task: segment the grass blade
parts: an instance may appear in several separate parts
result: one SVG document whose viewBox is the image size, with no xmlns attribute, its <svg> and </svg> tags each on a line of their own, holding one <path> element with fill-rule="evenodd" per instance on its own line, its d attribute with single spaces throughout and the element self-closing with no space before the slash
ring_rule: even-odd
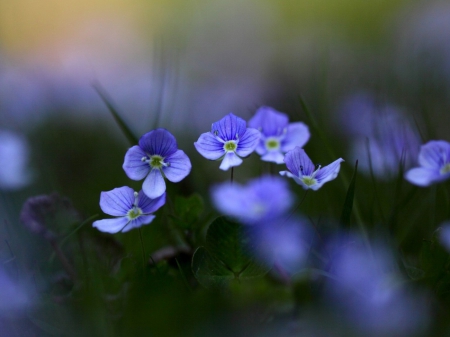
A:
<svg viewBox="0 0 450 337">
<path fill-rule="evenodd" d="M 358 161 L 357 159 L 355 163 L 355 168 L 347 192 L 342 212 L 341 219 L 341 223 L 344 227 L 349 228 L 350 226 L 350 222 L 353 205 L 354 196 L 355 192 L 356 180 Z"/>
</svg>

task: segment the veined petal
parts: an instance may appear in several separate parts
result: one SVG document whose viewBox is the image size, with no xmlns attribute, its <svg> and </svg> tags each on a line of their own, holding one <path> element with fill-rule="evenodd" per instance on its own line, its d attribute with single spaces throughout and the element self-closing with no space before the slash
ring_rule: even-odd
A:
<svg viewBox="0 0 450 337">
<path fill-rule="evenodd" d="M 253 117 L 249 120 L 248 125 L 249 127 L 257 129 L 263 134 L 267 137 L 274 136 L 280 136 L 288 125 L 288 116 L 270 107 L 263 106 L 258 109 Z M 300 147 L 302 145 L 296 144 Z"/>
<path fill-rule="evenodd" d="M 427 168 L 421 167 L 411 169 L 405 173 L 405 179 L 411 183 L 418 186 L 425 187 L 437 182 L 444 180 L 448 178 L 450 174 L 441 175 L 438 170 L 434 169 Z"/>
<path fill-rule="evenodd" d="M 140 180 L 144 178 L 150 172 L 150 167 L 148 163 L 142 161 L 142 158 L 147 156 L 145 152 L 137 145 L 132 147 L 126 152 L 124 161 L 123 168 L 126 174 L 130 179 L 135 180 Z"/>
<path fill-rule="evenodd" d="M 236 137 L 241 138 L 245 132 L 246 128 L 246 122 L 242 118 L 238 117 L 231 113 L 227 115 L 219 121 L 212 124 L 211 132 L 213 133 L 217 132 L 218 137 L 225 141 L 232 140 L 236 140 Z"/>
<path fill-rule="evenodd" d="M 142 136 L 139 141 L 139 146 L 147 153 L 151 155 L 159 155 L 163 157 L 166 157 L 174 153 L 177 149 L 177 143 L 175 137 L 167 130 L 162 128 L 158 128 L 147 133 Z"/>
<path fill-rule="evenodd" d="M 166 198 L 166 193 L 163 193 L 160 197 L 152 199 L 146 196 L 142 190 L 139 192 L 138 199 L 138 206 L 142 211 L 145 214 L 149 214 L 153 213 L 165 204 Z"/>
<path fill-rule="evenodd" d="M 129 221 L 127 217 L 117 217 L 119 218 L 98 220 L 93 222 L 93 227 L 94 227 L 103 232 L 112 233 L 116 233 L 120 231 L 126 226 Z"/>
<path fill-rule="evenodd" d="M 443 141 L 431 141 L 421 146 L 418 160 L 420 165 L 427 168 L 438 170 L 446 163 L 450 162 L 450 143 Z"/>
<path fill-rule="evenodd" d="M 129 222 L 122 230 L 123 233 L 130 231 L 132 229 L 141 227 L 141 226 L 149 224 L 154 220 L 155 216 L 153 215 L 142 215 L 137 218 Z"/>
<path fill-rule="evenodd" d="M 170 165 L 162 168 L 164 174 L 167 179 L 172 182 L 178 182 L 185 178 L 190 172 L 192 167 L 191 163 L 187 155 L 182 150 L 178 150 L 164 160 Z"/>
<path fill-rule="evenodd" d="M 332 180 L 336 178 L 339 172 L 340 168 L 340 163 L 344 161 L 341 157 L 325 167 L 320 168 L 315 177 L 315 178 L 320 186 L 327 182 Z"/>
<path fill-rule="evenodd" d="M 116 188 L 110 191 L 105 192 L 101 192 L 100 199 L 100 206 L 103 212 L 110 215 L 115 216 L 125 216 L 128 212 L 133 206 L 134 200 L 134 192 L 132 188 L 125 186 L 124 187 Z"/>
<path fill-rule="evenodd" d="M 279 164 L 282 164 L 284 161 L 284 156 L 281 152 L 277 151 L 269 151 L 261 157 L 261 160 L 265 161 L 272 162 Z"/>
<path fill-rule="evenodd" d="M 237 156 L 234 152 L 230 152 L 226 153 L 223 159 L 219 168 L 224 171 L 229 169 L 231 167 L 237 166 L 241 164 L 243 160 Z"/>
<path fill-rule="evenodd" d="M 288 125 L 287 130 L 285 136 L 281 142 L 281 148 L 282 152 L 287 152 L 293 149 L 297 146 L 302 147 L 309 141 L 310 135 L 309 129 L 307 125 L 301 122 L 296 122 Z"/>
<path fill-rule="evenodd" d="M 245 132 L 239 140 L 237 150 L 236 148 L 236 153 L 241 157 L 246 157 L 250 155 L 255 149 L 257 146 L 259 142 L 260 137 L 260 133 L 257 129 L 247 128 Z"/>
<path fill-rule="evenodd" d="M 195 147 L 200 154 L 207 159 L 212 160 L 216 160 L 222 157 L 225 153 L 224 144 L 217 140 L 211 132 L 207 132 L 202 134 L 199 138 L 197 142 L 193 143 Z"/>
<path fill-rule="evenodd" d="M 314 166 L 312 162 L 304 150 L 296 146 L 294 149 L 286 153 L 284 160 L 285 163 L 290 172 L 298 177 L 305 175 L 311 175 L 314 171 Z"/>
<path fill-rule="evenodd" d="M 144 181 L 142 188 L 143 191 L 149 198 L 154 199 L 159 197 L 165 192 L 166 188 L 165 182 L 159 169 L 152 169 L 146 179 Z"/>
</svg>

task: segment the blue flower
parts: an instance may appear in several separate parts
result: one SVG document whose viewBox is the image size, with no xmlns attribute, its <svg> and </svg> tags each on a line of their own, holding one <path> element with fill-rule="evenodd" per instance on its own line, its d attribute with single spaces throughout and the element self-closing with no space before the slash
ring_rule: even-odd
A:
<svg viewBox="0 0 450 337">
<path fill-rule="evenodd" d="M 246 122 L 242 119 L 230 113 L 219 121 L 212 124 L 211 132 L 203 133 L 194 145 L 198 152 L 207 159 L 214 160 L 223 159 L 219 168 L 223 170 L 227 170 L 231 167 L 237 166 L 242 163 L 241 157 L 247 157 L 253 152 L 258 144 L 260 134 L 256 129 L 246 128 Z"/>
<path fill-rule="evenodd" d="M 128 177 L 133 180 L 140 180 L 146 177 L 142 187 L 145 194 L 150 198 L 154 199 L 160 196 L 165 192 L 166 188 L 164 177 L 173 182 L 178 182 L 185 178 L 190 172 L 192 166 L 188 157 L 182 150 L 178 150 L 176 139 L 170 132 L 165 129 L 159 128 L 143 135 L 139 140 L 139 144 L 130 148 L 126 153 L 123 168 Z"/>
<path fill-rule="evenodd" d="M 305 189 L 318 190 L 323 184 L 336 178 L 340 168 L 340 163 L 344 161 L 341 157 L 323 168 L 319 164 L 316 168 L 310 159 L 303 149 L 297 147 L 287 153 L 284 160 L 289 171 L 281 171 L 280 174 L 294 179 L 296 183 L 300 185 Z"/>
<path fill-rule="evenodd" d="M 272 162 L 279 164 L 283 163 L 284 153 L 288 152 L 296 147 L 303 147 L 309 139 L 310 135 L 308 127 L 302 122 L 289 123 L 288 116 L 269 107 L 264 106 L 259 108 L 254 116 L 248 122 L 249 126 L 260 131 L 261 135 L 259 144 L 256 148 L 256 152 L 260 155 L 262 160 Z"/>
<path fill-rule="evenodd" d="M 292 195 L 288 188 L 287 183 L 278 177 L 266 176 L 251 180 L 245 187 L 236 183 L 232 184 L 226 183 L 216 186 L 212 188 L 212 197 L 215 207 L 224 214 L 236 218 L 242 222 L 251 225 L 277 218 L 284 214 L 290 207 L 293 201 Z"/>
<path fill-rule="evenodd" d="M 134 228 L 151 223 L 155 217 L 153 213 L 165 204 L 165 192 L 158 198 L 152 199 L 146 196 L 142 191 L 138 192 L 134 192 L 132 188 L 124 186 L 125 187 L 116 188 L 110 191 L 105 192 L 101 192 L 100 202 L 100 206 L 103 212 L 117 218 L 98 220 L 93 223 L 94 227 L 103 232 L 113 233 L 122 232 L 126 232 Z"/>
<path fill-rule="evenodd" d="M 405 177 L 410 183 L 423 187 L 428 186 L 434 183 L 440 182 L 450 178 L 450 143 L 443 141 L 429 141 L 429 142 L 421 146 L 418 158 L 418 160 L 420 167 L 413 168 L 406 172 Z"/>
</svg>

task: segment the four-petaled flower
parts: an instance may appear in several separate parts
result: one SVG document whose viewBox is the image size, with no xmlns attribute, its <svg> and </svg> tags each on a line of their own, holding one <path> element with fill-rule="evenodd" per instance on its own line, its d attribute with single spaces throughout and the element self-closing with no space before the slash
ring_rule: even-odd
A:
<svg viewBox="0 0 450 337">
<path fill-rule="evenodd" d="M 246 224 L 252 225 L 268 221 L 279 217 L 285 213 L 290 207 L 293 201 L 293 196 L 289 190 L 286 182 L 281 178 L 270 176 L 265 176 L 251 180 L 246 186 L 244 186 L 234 183 L 233 184 L 225 183 L 212 188 L 212 199 L 215 206 L 222 213 L 236 218 Z"/>
<path fill-rule="evenodd" d="M 289 171 L 281 171 L 280 174 L 294 179 L 296 183 L 300 185 L 305 189 L 318 190 L 323 184 L 336 178 L 340 168 L 340 163 L 344 161 L 341 157 L 323 168 L 319 164 L 316 168 L 310 159 L 303 149 L 297 147 L 287 153 L 284 160 Z"/>
<path fill-rule="evenodd" d="M 304 123 L 300 122 L 290 123 L 287 115 L 269 107 L 264 106 L 259 108 L 254 116 L 249 120 L 248 125 L 260 131 L 261 135 L 259 144 L 256 148 L 256 152 L 260 155 L 262 160 L 272 162 L 279 164 L 283 163 L 284 154 L 297 146 L 302 148 L 310 138 L 309 128 Z"/>
<path fill-rule="evenodd" d="M 132 188 L 124 186 L 125 187 L 116 188 L 110 191 L 105 192 L 101 192 L 100 201 L 100 206 L 103 212 L 117 218 L 98 220 L 93 223 L 94 227 L 103 232 L 113 233 L 122 232 L 126 232 L 134 228 L 151 223 L 155 217 L 153 213 L 165 204 L 165 192 L 158 198 L 152 199 L 146 196 L 143 191 L 135 192 Z"/>
<path fill-rule="evenodd" d="M 420 167 L 413 168 L 406 172 L 405 177 L 410 183 L 423 187 L 428 186 L 434 183 L 440 182 L 450 178 L 450 143 L 443 141 L 429 141 L 429 142 L 421 146 L 418 158 L 418 160 Z"/>
<path fill-rule="evenodd" d="M 140 139 L 139 144 L 130 148 L 126 153 L 123 168 L 128 177 L 133 180 L 140 180 L 146 177 L 142 187 L 143 191 L 148 197 L 153 199 L 159 197 L 165 192 L 166 188 L 164 177 L 173 182 L 178 182 L 185 178 L 190 172 L 191 168 L 191 163 L 188 157 L 182 150 L 178 150 L 176 139 L 170 132 L 165 129 L 159 128 L 143 135 Z"/>
<path fill-rule="evenodd" d="M 230 113 L 219 121 L 212 124 L 211 132 L 203 133 L 194 145 L 199 153 L 207 159 L 214 160 L 223 159 L 219 168 L 226 171 L 228 168 L 240 165 L 242 161 L 241 157 L 247 157 L 253 152 L 257 145 L 259 140 L 260 134 L 256 129 L 250 128 L 246 128 L 246 121 Z"/>
</svg>

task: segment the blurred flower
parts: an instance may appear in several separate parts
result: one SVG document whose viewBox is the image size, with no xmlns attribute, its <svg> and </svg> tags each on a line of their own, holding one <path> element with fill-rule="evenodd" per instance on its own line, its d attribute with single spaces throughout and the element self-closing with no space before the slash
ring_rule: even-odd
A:
<svg viewBox="0 0 450 337">
<path fill-rule="evenodd" d="M 282 164 L 284 158 L 283 154 L 291 150 L 296 146 L 303 147 L 309 139 L 310 135 L 308 127 L 302 122 L 289 123 L 288 116 L 269 107 L 264 106 L 259 108 L 254 116 L 248 121 L 249 127 L 259 130 L 261 134 L 260 141 L 255 151 L 260 155 L 262 160 Z"/>
<path fill-rule="evenodd" d="M 298 147 L 297 147 L 286 154 L 284 160 L 289 171 L 281 171 L 280 174 L 294 179 L 296 183 L 300 185 L 305 189 L 317 190 L 322 187 L 323 184 L 336 178 L 340 168 L 340 163 L 344 161 L 341 157 L 325 167 L 318 166 L 316 168 L 304 150 Z"/>
<path fill-rule="evenodd" d="M 122 232 L 126 232 L 134 228 L 138 228 L 142 226 L 151 223 L 155 217 L 152 213 L 165 204 L 165 193 L 154 199 L 147 197 L 141 190 L 139 193 L 134 191 L 129 187 L 124 186 L 107 192 L 101 192 L 100 202 L 100 206 L 103 212 L 116 217 L 112 219 L 95 220 L 92 226 L 103 232 L 113 233 Z"/>
<path fill-rule="evenodd" d="M 191 163 L 188 157 L 182 150 L 178 150 L 176 139 L 170 132 L 165 129 L 159 128 L 143 135 L 139 140 L 139 144 L 130 148 L 126 153 L 123 168 L 128 177 L 133 180 L 140 180 L 146 177 L 142 187 L 145 194 L 150 198 L 154 199 L 160 196 L 165 192 L 166 188 L 164 177 L 173 182 L 178 182 L 185 178 L 190 172 L 191 168 Z"/>
<path fill-rule="evenodd" d="M 390 106 L 377 106 L 374 97 L 365 93 L 360 93 L 351 97 L 345 101 L 341 110 L 341 120 L 342 130 L 352 137 L 351 153 L 352 161 L 358 160 L 360 171 L 368 175 L 372 173 L 379 179 L 388 180 L 396 176 L 402 162 L 407 169 L 415 163 L 420 143 L 420 139 L 418 133 L 412 128 L 408 119 L 396 107 Z"/>
<path fill-rule="evenodd" d="M 23 288 L 9 277 L 0 264 L 0 318 L 3 314 L 5 315 L 9 315 L 14 312 L 19 310 L 28 308 L 31 303 L 29 296 L 24 288 Z"/>
<path fill-rule="evenodd" d="M 230 113 L 219 121 L 212 124 L 211 132 L 203 133 L 194 145 L 199 153 L 207 159 L 212 160 L 223 159 L 219 168 L 223 170 L 227 170 L 231 167 L 240 165 L 242 161 L 241 157 L 247 157 L 253 152 L 258 144 L 260 134 L 256 129 L 250 128 L 246 128 L 246 121 Z"/>
<path fill-rule="evenodd" d="M 441 223 L 439 237 L 440 237 L 440 241 L 445 248 L 450 251 L 450 222 L 448 221 L 442 224 Z"/>
<path fill-rule="evenodd" d="M 450 178 L 450 143 L 443 141 L 429 141 L 429 142 L 421 146 L 418 159 L 420 167 L 413 168 L 406 172 L 405 177 L 410 183 L 423 187 L 428 186 L 434 183 L 441 182 Z"/>
<path fill-rule="evenodd" d="M 366 334 L 375 336 L 386 335 L 405 335 L 417 332 L 426 325 L 428 318 L 428 308 L 419 296 L 413 296 L 405 287 L 401 287 L 401 280 L 393 259 L 387 251 L 376 245 L 372 245 L 372 249 L 369 253 L 356 237 L 355 239 L 346 242 L 346 246 L 340 246 L 332 262 L 331 273 L 336 276 L 328 282 L 327 292 L 335 302 L 336 307 L 345 313 L 351 325 L 361 330 Z"/>
<path fill-rule="evenodd" d="M 277 218 L 285 213 L 291 207 L 293 200 L 293 196 L 289 190 L 286 182 L 277 177 L 266 176 L 251 180 L 245 187 L 236 183 L 225 183 L 213 187 L 211 192 L 214 205 L 221 213 L 240 219 L 243 223 L 251 225 Z"/>
<path fill-rule="evenodd" d="M 31 175 L 28 168 L 29 152 L 28 144 L 24 138 L 18 134 L 7 130 L 0 130 L 0 189 L 4 189 L 8 190 L 19 189 L 30 183 L 31 179 Z"/>
</svg>

